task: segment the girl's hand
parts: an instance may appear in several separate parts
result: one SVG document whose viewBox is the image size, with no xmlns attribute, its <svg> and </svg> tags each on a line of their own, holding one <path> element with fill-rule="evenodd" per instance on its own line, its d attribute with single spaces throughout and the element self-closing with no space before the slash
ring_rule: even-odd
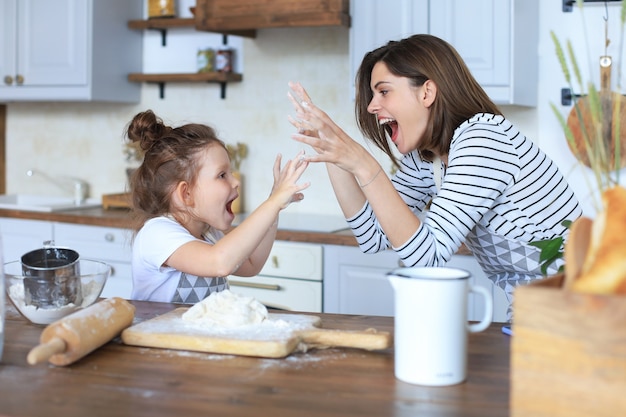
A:
<svg viewBox="0 0 626 417">
<path fill-rule="evenodd" d="M 317 155 L 306 156 L 306 160 L 310 162 L 325 162 L 334 164 L 347 171 L 355 174 L 359 166 L 359 161 L 370 156 L 365 149 L 351 138 L 324 112 L 313 104 L 306 90 L 298 83 L 288 83 L 292 91 L 288 96 L 296 112 L 295 117 L 288 116 L 290 123 L 298 129 L 298 133 L 291 135 L 294 140 L 310 145 L 317 153 Z"/>
<path fill-rule="evenodd" d="M 286 208 L 290 203 L 300 201 L 305 197 L 301 191 L 310 186 L 310 181 L 298 186 L 297 182 L 308 166 L 308 162 L 305 159 L 304 151 L 300 151 L 294 160 L 289 160 L 281 170 L 281 164 L 282 156 L 279 154 L 277 155 L 273 169 L 274 181 L 270 198 L 276 201 L 281 209 Z"/>
</svg>

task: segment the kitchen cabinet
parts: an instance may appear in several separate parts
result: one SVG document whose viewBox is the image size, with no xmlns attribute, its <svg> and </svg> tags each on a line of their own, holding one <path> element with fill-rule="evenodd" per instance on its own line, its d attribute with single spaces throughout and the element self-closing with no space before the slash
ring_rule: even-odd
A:
<svg viewBox="0 0 626 417">
<path fill-rule="evenodd" d="M 131 83 L 126 79 L 127 74 L 141 68 L 142 50 L 141 35 L 125 27 L 128 19 L 140 17 L 142 13 L 142 0 L 0 0 L 0 73 L 2 80 L 0 87 L 0 102 L 23 101 L 89 101 L 138 102 L 140 98 L 140 86 Z"/>
<path fill-rule="evenodd" d="M 509 105 L 536 106 L 538 91 L 538 0 L 477 0 L 469 2 L 462 0 L 390 0 L 383 2 L 375 0 L 362 0 L 351 3 L 352 25 L 350 35 L 350 54 L 352 82 L 365 53 L 392 40 L 404 38 L 416 33 L 427 33 L 443 38 L 452 44 L 463 58 L 474 76 L 496 104 Z"/>
<path fill-rule="evenodd" d="M 130 298 L 132 288 L 131 269 L 130 230 L 126 229 L 54 222 L 48 221 L 5 218 L 0 218 L 0 234 L 2 238 L 3 256 L 5 262 L 20 260 L 22 255 L 30 251 L 42 248 L 45 241 L 53 241 L 56 246 L 69 248 L 77 251 L 81 257 L 98 260 L 108 263 L 113 268 L 101 296 L 106 297 L 118 296 L 124 298 Z"/>
<path fill-rule="evenodd" d="M 397 254 L 391 250 L 374 254 L 364 254 L 358 247 L 348 246 L 325 245 L 324 252 L 324 313 L 331 313 L 388 316 L 394 316 L 394 292 L 386 276 L 389 271 L 402 266 Z M 503 291 L 492 284 L 484 274 L 476 261 L 472 256 L 464 255 L 454 255 L 446 266 L 464 269 L 472 274 L 471 284 L 486 287 L 492 291 L 494 304 L 494 322 L 505 322 L 507 305 Z M 479 320 L 484 313 L 484 306 L 479 296 L 470 293 L 468 308 L 468 320 Z"/>
<path fill-rule="evenodd" d="M 323 245 L 296 242 L 276 241 L 265 265 L 258 276 L 249 278 L 233 276 L 229 277 L 231 291 L 253 297 L 269 307 L 289 310 L 311 312 L 322 312 Z"/>
<path fill-rule="evenodd" d="M 63 223 L 54 222 L 54 239 L 57 246 L 67 247 L 76 250 L 82 258 L 99 260 L 105 262 L 111 266 L 112 270 L 101 296 L 106 298 L 115 296 L 130 300 L 132 287 L 131 252 L 131 233 L 130 229 Z"/>
<path fill-rule="evenodd" d="M 2 251 L 4 262 L 19 261 L 22 255 L 26 253 L 43 247 L 44 242 L 53 240 L 54 236 L 53 223 L 48 221 L 5 218 L 0 218 L 0 234 L 2 241 Z"/>
</svg>

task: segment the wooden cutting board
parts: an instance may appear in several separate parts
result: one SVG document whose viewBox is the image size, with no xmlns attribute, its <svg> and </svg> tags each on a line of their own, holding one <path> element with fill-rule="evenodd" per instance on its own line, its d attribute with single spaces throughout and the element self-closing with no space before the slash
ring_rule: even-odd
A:
<svg viewBox="0 0 626 417">
<path fill-rule="evenodd" d="M 319 328 L 321 320 L 318 316 L 294 314 L 276 314 L 270 313 L 268 319 L 261 324 L 241 326 L 236 328 L 212 328 L 190 323 L 183 320 L 181 316 L 189 308 L 178 308 L 168 313 L 137 324 L 124 330 L 121 335 L 123 342 L 129 345 L 236 355 L 275 358 L 285 357 L 294 352 L 304 352 L 312 348 L 344 347 L 371 350 L 382 350 L 392 347 L 392 338 L 389 332 L 379 332 L 374 329 L 369 329 L 362 331 L 350 331 Z"/>
<path fill-rule="evenodd" d="M 102 204 L 104 209 L 106 210 L 120 208 L 127 209 L 132 208 L 132 197 L 130 193 L 118 193 L 116 194 L 106 194 L 102 195 Z"/>
</svg>

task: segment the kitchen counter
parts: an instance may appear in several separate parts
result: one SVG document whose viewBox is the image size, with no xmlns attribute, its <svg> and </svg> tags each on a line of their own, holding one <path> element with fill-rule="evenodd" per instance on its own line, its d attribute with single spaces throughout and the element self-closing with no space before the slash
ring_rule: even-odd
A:
<svg viewBox="0 0 626 417">
<path fill-rule="evenodd" d="M 279 229 L 277 235 L 277 240 L 325 244 L 357 246 L 356 241 L 352 233 L 345 224 L 341 230 L 337 225 L 342 223 L 335 216 L 329 216 L 311 215 L 309 221 L 303 220 L 309 215 L 295 215 L 291 213 L 281 213 L 280 218 L 284 218 L 288 221 L 279 221 Z M 70 223 L 96 226 L 126 228 L 132 228 L 132 223 L 129 210 L 119 209 L 89 208 L 85 209 L 54 212 L 36 212 L 32 211 L 0 209 L 0 217 Z M 329 226 L 322 229 L 319 224 L 329 224 Z M 236 218 L 235 224 L 239 222 L 243 216 Z"/>
<path fill-rule="evenodd" d="M 8 305 L 4 352 L 0 365 L 0 415 L 17 416 L 62 415 L 66 417 L 101 416 L 188 416 L 192 415 L 333 417 L 430 416 L 501 417 L 509 414 L 509 365 L 510 337 L 502 334 L 499 325 L 494 324 L 484 332 L 469 335 L 469 377 L 465 383 L 448 387 L 423 387 L 402 382 L 394 378 L 394 349 L 378 352 L 343 349 L 316 350 L 295 354 L 283 359 L 265 359 L 126 346 L 116 339 L 70 366 L 58 368 L 48 364 L 29 366 L 26 362 L 27 352 L 37 344 L 43 327 L 31 324 Z M 355 330 L 373 327 L 380 330 L 393 331 L 393 317 L 381 317 L 320 314 L 324 327 Z M 137 308 L 135 322 L 162 314 L 175 308 L 174 304 L 132 301 Z"/>
</svg>

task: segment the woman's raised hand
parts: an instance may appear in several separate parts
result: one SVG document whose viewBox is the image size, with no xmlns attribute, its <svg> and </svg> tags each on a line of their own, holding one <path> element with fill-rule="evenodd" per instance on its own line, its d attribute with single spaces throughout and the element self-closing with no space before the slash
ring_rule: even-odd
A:
<svg viewBox="0 0 626 417">
<path fill-rule="evenodd" d="M 305 89 L 298 83 L 289 82 L 289 86 L 291 90 L 288 95 L 296 113 L 295 117 L 289 116 L 289 121 L 299 131 L 291 136 L 296 141 L 307 144 L 313 148 L 317 154 L 306 156 L 306 160 L 312 162 L 325 162 L 332 163 L 349 172 L 354 172 L 359 163 L 359 157 L 365 149 L 351 138 L 323 111 L 314 105 Z"/>
</svg>

